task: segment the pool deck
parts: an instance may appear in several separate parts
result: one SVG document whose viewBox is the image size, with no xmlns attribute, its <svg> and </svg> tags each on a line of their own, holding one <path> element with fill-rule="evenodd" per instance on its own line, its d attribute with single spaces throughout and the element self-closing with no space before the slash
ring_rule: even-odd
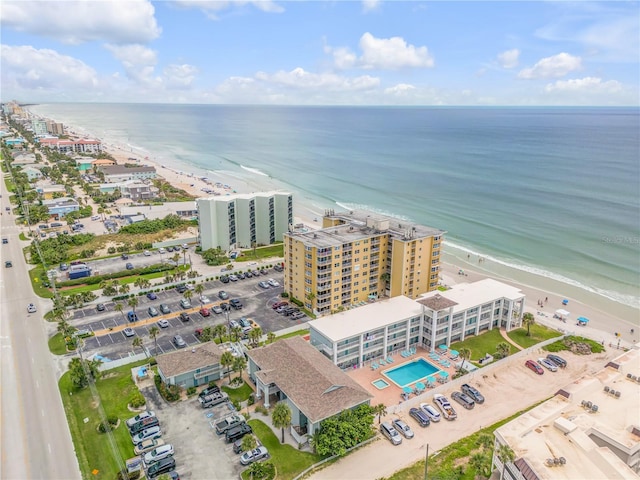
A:
<svg viewBox="0 0 640 480">
<path fill-rule="evenodd" d="M 383 375 L 382 371 L 400 366 L 400 365 L 418 358 L 423 358 L 430 363 L 441 370 L 448 372 L 451 379 L 455 373 L 454 361 L 445 356 L 452 365 L 448 368 L 443 367 L 429 357 L 429 351 L 418 348 L 416 354 L 410 356 L 405 358 L 398 353 L 393 356 L 394 362 L 380 367 L 376 370 L 371 370 L 370 363 L 363 367 L 358 369 L 345 371 L 347 374 L 369 392 L 373 397 L 371 400 L 371 405 L 376 405 L 382 403 L 388 406 L 404 402 L 401 396 L 403 390 L 394 384 L 391 380 Z M 378 379 L 384 379 L 390 386 L 381 390 L 375 387 L 372 382 Z M 411 394 L 411 398 L 415 395 Z"/>
</svg>

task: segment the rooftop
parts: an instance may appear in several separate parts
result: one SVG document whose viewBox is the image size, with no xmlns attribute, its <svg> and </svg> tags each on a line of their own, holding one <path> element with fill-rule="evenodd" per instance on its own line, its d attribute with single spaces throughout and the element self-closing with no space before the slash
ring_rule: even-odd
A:
<svg viewBox="0 0 640 480">
<path fill-rule="evenodd" d="M 78 206 L 79 204 L 75 199 L 66 197 L 51 199 L 42 201 L 43 205 L 50 207 L 73 206 Z"/>
<path fill-rule="evenodd" d="M 595 374 L 586 375 L 564 388 L 554 397 L 496 430 L 496 435 L 513 449 L 516 456 L 523 458 L 540 479 L 571 479 L 638 478 L 626 462 L 639 462 L 638 455 L 640 451 L 640 427 L 638 413 L 640 409 L 640 383 L 625 377 L 627 373 L 640 375 L 640 350 L 630 350 L 612 362 L 617 368 L 607 367 Z M 563 457 L 567 463 L 561 466 L 548 466 L 546 460 Z M 582 406 L 582 401 L 589 401 L 598 406 L 596 412 Z M 604 391 L 605 387 L 621 392 L 619 398 Z"/>
<path fill-rule="evenodd" d="M 484 279 L 479 281 L 471 283 L 462 283 L 454 285 L 449 289 L 445 291 L 437 291 L 426 293 L 419 298 L 418 302 L 428 308 L 441 310 L 453 306 L 453 313 L 461 312 L 494 300 L 500 298 L 505 298 L 514 301 L 525 297 L 525 294 L 519 289 L 493 279 Z M 432 298 L 437 296 L 441 298 Z"/>
<path fill-rule="evenodd" d="M 394 322 L 421 315 L 422 308 L 416 301 L 404 296 L 397 296 L 370 304 L 310 321 L 309 326 L 333 342 L 372 331 Z"/>
<path fill-rule="evenodd" d="M 292 192 L 278 191 L 266 191 L 264 192 L 257 192 L 242 194 L 244 193 L 239 193 L 222 196 L 217 196 L 203 197 L 198 199 L 198 201 L 228 202 L 233 201 L 239 199 L 244 199 L 249 200 L 258 197 L 270 197 L 276 195 L 292 195 Z"/>
<path fill-rule="evenodd" d="M 265 384 L 275 384 L 307 417 L 313 424 L 369 400 L 373 397 L 356 382 L 344 373 L 329 360 L 301 337 L 298 336 L 276 341 L 269 345 L 248 351 L 247 355 L 261 370 L 255 374 Z"/>
<path fill-rule="evenodd" d="M 117 175 L 128 174 L 136 172 L 142 173 L 146 172 L 153 173 L 157 172 L 154 166 L 143 166 L 127 167 L 123 165 L 104 165 L 100 167 L 102 172 L 106 175 Z"/>
<path fill-rule="evenodd" d="M 178 375 L 196 370 L 196 369 L 218 364 L 222 353 L 220 347 L 214 342 L 206 342 L 199 345 L 161 355 L 156 357 L 157 365 L 165 377 L 173 377 Z"/>
</svg>

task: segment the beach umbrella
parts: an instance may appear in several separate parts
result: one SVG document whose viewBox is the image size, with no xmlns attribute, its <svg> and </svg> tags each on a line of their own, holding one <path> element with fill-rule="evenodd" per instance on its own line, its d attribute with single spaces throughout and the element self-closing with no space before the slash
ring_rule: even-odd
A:
<svg viewBox="0 0 640 480">
<path fill-rule="evenodd" d="M 453 356 L 458 356 L 459 354 L 459 352 L 455 350 L 450 350 L 449 354 L 450 353 Z"/>
<path fill-rule="evenodd" d="M 406 386 L 403 388 L 403 392 L 407 394 L 413 393 L 413 391 L 411 387 Z"/>
<path fill-rule="evenodd" d="M 416 388 L 420 390 L 424 390 L 426 388 L 423 382 L 417 382 L 415 386 L 416 386 Z"/>
<path fill-rule="evenodd" d="M 441 377 L 446 378 L 449 376 L 449 373 L 445 371 L 440 371 L 439 374 Z"/>
<path fill-rule="evenodd" d="M 563 305 L 567 305 L 569 302 L 569 300 L 567 299 L 563 299 L 562 302 Z"/>
<path fill-rule="evenodd" d="M 581 317 L 583 316 L 577 318 L 578 322 L 584 323 L 588 323 L 589 321 L 589 319 L 585 317 Z"/>
<path fill-rule="evenodd" d="M 440 344 L 438 348 L 442 350 L 446 350 L 448 349 L 447 345 L 443 344 Z"/>
</svg>

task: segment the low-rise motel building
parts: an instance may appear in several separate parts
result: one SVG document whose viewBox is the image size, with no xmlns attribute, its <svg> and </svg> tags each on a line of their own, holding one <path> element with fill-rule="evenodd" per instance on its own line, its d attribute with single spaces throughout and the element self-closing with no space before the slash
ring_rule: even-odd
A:
<svg viewBox="0 0 640 480">
<path fill-rule="evenodd" d="M 304 302 L 305 307 L 319 316 L 325 315 L 384 296 L 390 297 L 403 296 L 415 298 L 438 287 L 441 250 L 444 231 L 408 222 L 384 215 L 365 211 L 351 211 L 340 213 L 328 209 L 324 215 L 321 229 L 306 232 L 290 231 L 284 235 L 284 291 L 294 298 Z"/>
<path fill-rule="evenodd" d="M 471 335 L 478 335 L 495 328 L 503 327 L 510 330 L 521 326 L 526 296 L 518 289 L 492 279 L 485 279 L 477 282 L 458 284 L 445 291 L 430 292 L 417 299 L 400 296 L 386 299 L 357 308 L 310 321 L 310 343 L 339 367 L 343 369 L 363 366 L 369 362 L 412 347 L 420 347 L 432 351 L 442 344 L 449 345 Z"/>
<path fill-rule="evenodd" d="M 522 415 L 495 430 L 494 452 L 492 462 L 492 470 L 505 473 L 502 478 L 508 480 L 637 479 L 640 468 L 640 351 L 636 347 L 611 360 L 600 372 L 586 374 L 558 391 L 555 396 Z M 512 462 L 500 456 L 500 450 L 507 446 L 515 454 Z"/>
</svg>

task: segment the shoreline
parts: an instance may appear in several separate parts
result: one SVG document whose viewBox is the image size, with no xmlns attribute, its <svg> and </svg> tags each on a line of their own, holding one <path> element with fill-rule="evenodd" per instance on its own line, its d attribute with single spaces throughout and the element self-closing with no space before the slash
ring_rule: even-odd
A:
<svg viewBox="0 0 640 480">
<path fill-rule="evenodd" d="M 518 287 L 527 293 L 528 307 L 535 307 L 534 299 L 549 297 L 565 298 L 569 300 L 573 318 L 586 315 L 594 325 L 601 327 L 603 332 L 614 332 L 629 333 L 629 329 L 640 325 L 640 312 L 638 308 L 608 297 L 602 294 L 546 276 L 507 266 L 498 262 L 492 262 L 482 255 L 483 263 L 476 263 L 479 255 L 471 255 L 467 258 L 467 252 L 457 247 L 446 248 L 447 241 L 445 235 L 445 248 L 443 256 L 443 274 L 457 276 L 456 272 L 461 269 L 482 277 L 490 277 Z M 201 188 L 210 188 L 222 196 L 233 193 L 248 193 L 273 190 L 291 191 L 295 198 L 294 216 L 296 223 L 302 223 L 312 229 L 319 228 L 324 209 L 313 204 L 312 200 L 293 189 L 283 188 L 276 179 L 246 167 L 240 166 L 246 173 L 255 175 L 251 179 L 243 178 L 241 171 L 237 173 L 226 170 L 204 170 L 200 167 L 187 164 L 175 158 L 158 160 L 156 152 L 95 135 L 83 128 L 68 124 L 67 129 L 80 136 L 92 136 L 102 141 L 104 150 L 112 155 L 119 164 L 127 162 L 130 156 L 139 159 L 136 163 L 154 166 L 160 176 L 173 185 L 197 197 L 208 197 L 212 195 L 203 192 Z M 216 182 L 224 186 L 214 188 Z M 202 181 L 203 176 L 209 181 Z M 443 283 L 447 283 L 443 277 Z"/>
</svg>

